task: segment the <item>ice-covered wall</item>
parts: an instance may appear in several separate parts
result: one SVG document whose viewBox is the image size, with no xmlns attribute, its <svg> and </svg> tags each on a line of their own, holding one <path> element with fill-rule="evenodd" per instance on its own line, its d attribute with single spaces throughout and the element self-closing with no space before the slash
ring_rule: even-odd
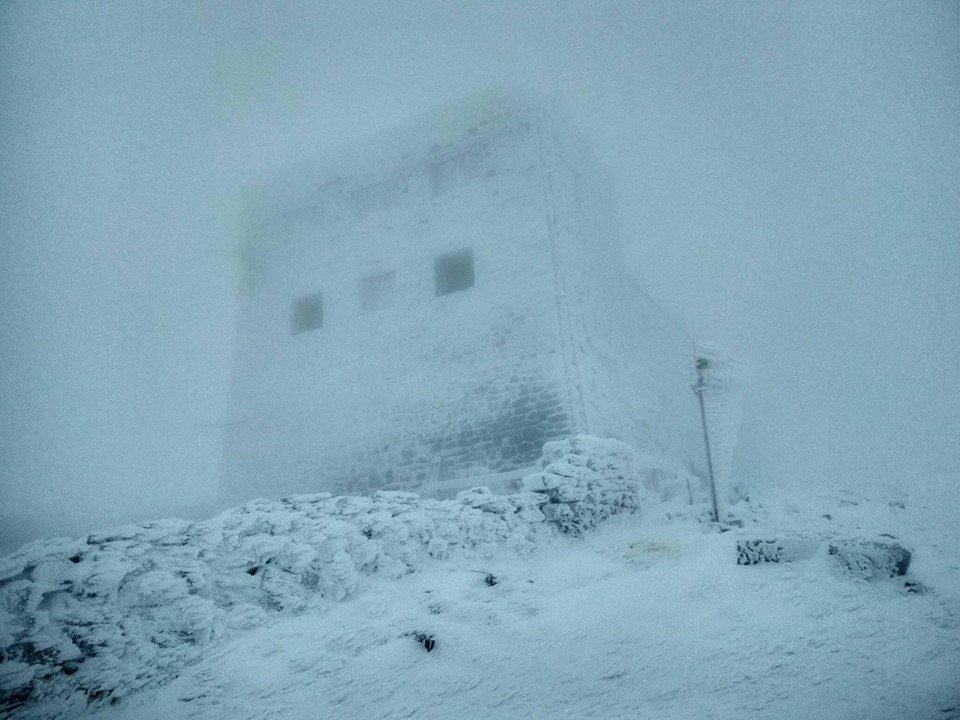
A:
<svg viewBox="0 0 960 720">
<path fill-rule="evenodd" d="M 230 499 L 323 489 L 346 493 L 421 486 L 439 458 L 439 481 L 532 467 L 544 442 L 570 434 L 569 401 L 564 395 L 549 240 L 543 220 L 542 160 L 531 113 L 515 102 L 463 127 L 448 118 L 443 129 L 455 137 L 442 144 L 406 137 L 411 153 L 396 164 L 316 183 L 313 198 L 268 196 L 247 251 L 255 273 L 253 287 L 242 297 L 232 415 L 225 459 L 225 493 Z M 437 297 L 434 286 L 434 258 L 470 247 L 476 282 L 471 289 Z M 293 299 L 320 291 L 323 297 L 323 327 L 291 335 L 290 315 Z M 388 295 L 376 310 L 364 313 L 361 285 L 365 278 L 388 276 Z"/>
<path fill-rule="evenodd" d="M 699 432 L 696 399 L 691 390 L 694 343 L 684 330 L 647 295 L 627 271 L 619 236 L 618 217 L 612 180 L 593 159 L 583 141 L 569 123 L 546 123 L 542 127 L 544 147 L 550 172 L 544 183 L 548 191 L 548 230 L 555 246 L 556 286 L 565 311 L 563 341 L 576 382 L 572 392 L 580 401 L 577 431 L 625 440 L 646 452 L 685 463 L 699 470 L 704 467 L 703 439 Z"/>
<path fill-rule="evenodd" d="M 624 439 L 648 450 L 677 449 L 668 438 L 660 394 L 684 392 L 678 371 L 668 382 L 641 366 L 638 344 L 645 322 L 621 265 L 610 190 L 576 137 L 559 117 L 515 93 L 489 95 L 433 114 L 337 156 L 300 167 L 260 189 L 251 199 L 251 219 L 245 249 L 249 279 L 241 298 L 230 422 L 226 441 L 222 495 L 229 501 L 317 490 L 350 493 L 406 488 L 441 495 L 457 490 L 458 479 L 529 470 L 545 442 L 577 432 L 595 432 Z M 472 253 L 474 284 L 468 290 L 437 296 L 433 265 L 439 256 L 467 249 Z M 291 333 L 291 307 L 298 297 L 315 297 L 322 296 L 322 328 Z M 643 341 L 664 359 L 677 349 L 653 346 L 678 339 L 648 336 Z"/>
</svg>

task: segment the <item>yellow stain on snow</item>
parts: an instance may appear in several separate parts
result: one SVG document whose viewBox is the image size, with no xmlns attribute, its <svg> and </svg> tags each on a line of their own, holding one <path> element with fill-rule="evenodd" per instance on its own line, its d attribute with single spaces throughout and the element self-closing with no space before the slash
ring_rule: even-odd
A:
<svg viewBox="0 0 960 720">
<path fill-rule="evenodd" d="M 626 560 L 637 563 L 645 563 L 657 560 L 676 559 L 681 557 L 681 547 L 679 543 L 654 540 L 642 540 L 630 544 L 624 554 Z"/>
</svg>

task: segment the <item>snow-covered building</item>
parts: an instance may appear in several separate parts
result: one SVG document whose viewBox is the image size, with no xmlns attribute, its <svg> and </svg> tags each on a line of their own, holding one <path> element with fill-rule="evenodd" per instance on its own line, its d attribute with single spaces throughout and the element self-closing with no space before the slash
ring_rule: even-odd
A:
<svg viewBox="0 0 960 720">
<path fill-rule="evenodd" d="M 580 432 L 619 438 L 651 453 L 689 460 L 697 455 L 697 410 L 684 369 L 692 357 L 692 343 L 625 273 L 610 185 L 575 133 L 558 113 L 515 92 L 496 92 L 444 109 L 333 156 L 301 165 L 251 193 L 244 254 L 247 276 L 241 297 L 221 496 L 229 501 L 302 492 L 363 493 L 378 489 L 409 489 L 444 496 L 479 477 L 492 486 L 531 470 L 545 442 Z"/>
</svg>

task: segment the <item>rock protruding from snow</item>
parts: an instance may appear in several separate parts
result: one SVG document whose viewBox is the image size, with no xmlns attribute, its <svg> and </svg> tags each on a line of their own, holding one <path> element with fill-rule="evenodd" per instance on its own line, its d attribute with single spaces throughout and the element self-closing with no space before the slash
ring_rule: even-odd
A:
<svg viewBox="0 0 960 720">
<path fill-rule="evenodd" d="M 253 626 L 271 612 L 293 612 L 346 598 L 362 590 L 365 575 L 397 577 L 415 570 L 427 560 L 458 554 L 488 556 L 499 548 L 528 549 L 555 526 L 563 533 L 579 533 L 615 513 L 633 510 L 639 505 L 639 477 L 632 448 L 623 443 L 581 436 L 544 446 L 543 472 L 524 480 L 527 491 L 503 497 L 481 487 L 460 494 L 457 500 L 430 500 L 409 493 L 379 492 L 367 497 L 332 497 L 329 493 L 288 497 L 280 501 L 255 500 L 204 522 L 165 520 L 93 534 L 84 539 L 36 542 L 0 560 L 0 718 L 19 717 L 53 718 L 74 716 L 90 702 L 114 701 L 145 686 L 161 683 L 201 656 L 204 647 L 226 632 Z"/>
<path fill-rule="evenodd" d="M 904 576 L 908 571 L 912 556 L 911 552 L 896 542 L 888 541 L 856 539 L 832 539 L 827 546 L 827 552 L 844 572 L 856 578 L 869 581 Z M 821 541 L 815 538 L 796 536 L 787 536 L 776 538 L 739 538 L 737 542 L 737 565 L 752 565 L 764 563 L 782 563 L 811 558 L 822 550 Z"/>
<path fill-rule="evenodd" d="M 819 547 L 819 542 L 815 539 L 793 536 L 765 539 L 747 538 L 739 538 L 737 544 L 737 565 L 751 565 L 765 563 L 775 563 L 790 562 L 810 558 L 817 554 Z"/>
<path fill-rule="evenodd" d="M 523 478 L 524 489 L 546 499 L 539 509 L 547 519 L 566 534 L 579 534 L 616 513 L 636 510 L 640 503 L 641 482 L 637 454 L 631 446 L 613 439 L 600 439 L 583 435 L 545 444 L 543 451 L 544 470 Z"/>
<path fill-rule="evenodd" d="M 829 554 L 835 557 L 845 571 L 855 577 L 865 580 L 871 580 L 903 576 L 907 573 L 911 560 L 911 552 L 895 542 L 864 540 L 835 541 L 829 545 Z"/>
</svg>

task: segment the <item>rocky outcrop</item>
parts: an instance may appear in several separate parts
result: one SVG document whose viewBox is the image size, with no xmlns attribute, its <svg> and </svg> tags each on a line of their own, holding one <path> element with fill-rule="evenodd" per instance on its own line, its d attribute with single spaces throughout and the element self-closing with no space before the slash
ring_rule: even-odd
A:
<svg viewBox="0 0 960 720">
<path fill-rule="evenodd" d="M 581 436 L 545 445 L 541 472 L 525 480 L 526 491 L 504 497 L 481 487 L 461 493 L 456 500 L 438 501 L 403 492 L 377 492 L 370 496 L 299 495 L 277 501 L 255 500 L 202 523 L 168 520 L 129 526 L 75 540 L 63 539 L 33 543 L 0 561 L 0 717 L 68 718 L 90 703 L 116 701 L 131 692 L 165 681 L 222 635 L 257 624 L 270 613 L 299 611 L 342 600 L 361 591 L 366 576 L 400 577 L 432 559 L 459 554 L 484 556 L 503 546 L 522 552 L 555 532 L 578 534 L 616 513 L 638 508 L 640 478 L 629 445 Z"/>
</svg>

